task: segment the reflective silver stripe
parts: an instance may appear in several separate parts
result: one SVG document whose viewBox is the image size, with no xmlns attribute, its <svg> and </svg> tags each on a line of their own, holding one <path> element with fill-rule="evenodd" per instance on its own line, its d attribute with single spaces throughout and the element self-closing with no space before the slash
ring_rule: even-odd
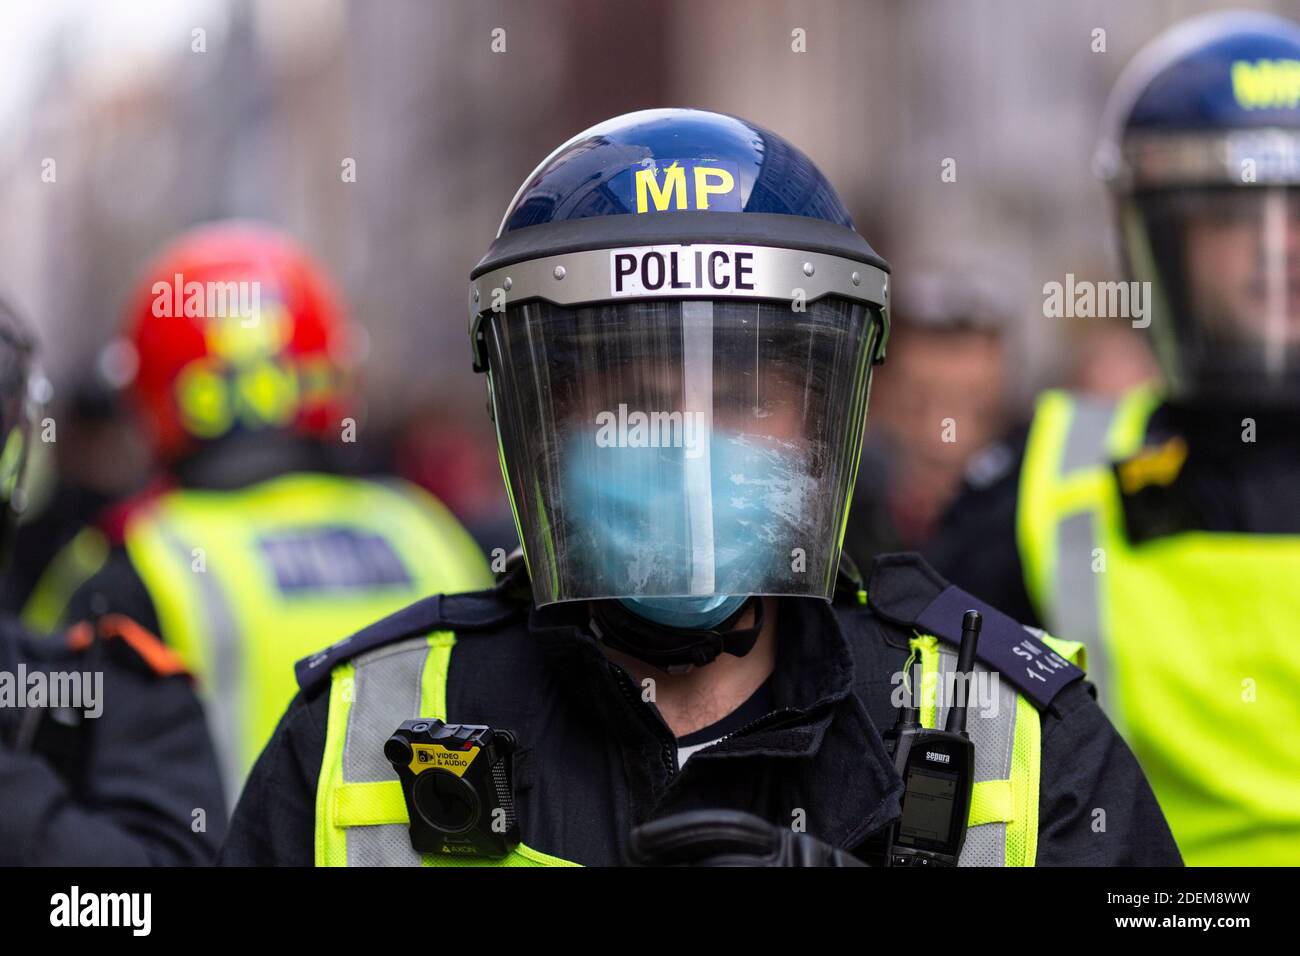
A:
<svg viewBox="0 0 1300 956">
<path fill-rule="evenodd" d="M 997 714 L 979 694 L 978 687 L 992 687 L 991 672 L 977 664 L 968 703 L 968 731 L 974 744 L 976 759 L 976 782 L 1010 779 L 1011 773 L 1018 696 L 1013 687 L 1005 681 L 997 681 Z M 959 866 L 1004 866 L 1006 857 L 1006 822 L 982 824 L 969 829 L 959 860 Z M 940 644 L 938 660 L 940 687 L 945 693 L 952 686 L 949 682 L 956 668 L 956 654 Z M 936 726 L 942 728 L 946 719 L 947 708 L 936 708 Z M 982 711 L 987 706 L 989 713 Z"/>
<path fill-rule="evenodd" d="M 470 299 L 471 328 L 483 314 L 538 298 L 562 306 L 614 301 L 625 296 L 654 299 L 731 298 L 813 302 L 831 294 L 884 309 L 888 304 L 888 274 L 878 266 L 838 256 L 795 249 L 749 245 L 700 244 L 619 247 L 559 254 L 511 264 L 484 274 L 471 282 Z M 644 257 L 657 255 L 667 272 L 656 270 L 654 288 L 630 287 L 621 290 L 614 270 L 614 256 Z M 745 282 L 731 281 L 715 284 L 709 257 L 715 254 L 734 264 L 737 256 L 745 257 Z M 673 270 L 702 268 L 703 276 L 691 271 L 689 282 Z"/>
<path fill-rule="evenodd" d="M 206 567 L 202 573 L 193 569 L 193 547 L 182 539 L 164 518 L 155 521 L 158 532 L 165 545 L 176 557 L 179 567 L 194 577 L 201 606 L 200 614 L 208 639 L 204 652 L 211 663 L 211 670 L 202 675 L 201 694 L 221 773 L 228 813 L 232 813 L 247 774 L 243 751 L 244 715 L 246 709 L 240 695 L 245 684 L 242 678 L 241 637 L 234 613 L 212 569 Z"/>
<path fill-rule="evenodd" d="M 1085 398 L 1072 397 L 1070 425 L 1066 437 L 1058 474 L 1063 476 L 1071 472 L 1092 467 L 1104 461 L 1106 457 L 1106 438 L 1117 407 L 1114 403 Z"/>
<path fill-rule="evenodd" d="M 1106 701 L 1108 662 L 1101 633 L 1100 610 L 1100 572 L 1093 571 L 1094 553 L 1100 539 L 1096 525 L 1099 516 L 1089 510 L 1072 514 L 1060 520 L 1057 527 L 1056 555 L 1049 632 L 1062 639 L 1080 642 L 1087 648 L 1088 676 L 1096 685 L 1103 705 Z"/>
<path fill-rule="evenodd" d="M 429 649 L 426 637 L 418 637 L 359 655 L 354 662 L 353 702 L 350 707 L 342 757 L 343 779 L 346 783 L 396 781 L 396 775 L 381 750 L 392 732 L 404 721 L 422 715 L 422 680 Z M 348 866 L 420 866 L 422 857 L 411 847 L 408 827 L 405 823 L 350 827 L 346 831 Z"/>
<path fill-rule="evenodd" d="M 1098 514 L 1089 510 L 1057 517 L 1055 560 L 1050 600 L 1048 630 L 1059 638 L 1083 643 L 1087 648 L 1089 677 L 1097 685 L 1102 705 L 1107 704 L 1108 664 L 1101 632 L 1100 605 L 1100 571 L 1094 571 L 1094 551 L 1099 545 Z M 1055 481 L 1064 482 L 1076 473 L 1103 467 L 1109 463 L 1107 438 L 1118 407 L 1113 403 L 1074 397 L 1072 401 L 1070 421 Z"/>
<path fill-rule="evenodd" d="M 1292 129 L 1272 127 L 1228 131 L 1130 134 L 1119 151 L 1112 148 L 1099 155 L 1100 171 L 1111 178 L 1123 190 L 1215 185 L 1251 188 L 1300 183 L 1300 133 Z M 1252 160 L 1253 178 L 1243 178 L 1243 160 Z"/>
<path fill-rule="evenodd" d="M 426 638 L 420 637 L 361 655 L 354 661 L 353 703 L 350 708 L 342 758 L 344 783 L 393 781 L 393 769 L 382 753 L 383 743 L 402 721 L 421 715 L 422 678 L 429 651 Z M 976 753 L 976 782 L 1010 779 L 1017 709 L 1017 694 L 1007 682 L 997 681 L 997 714 L 983 712 L 984 698 L 971 697 L 968 728 Z M 408 827 L 404 824 L 349 827 L 346 832 L 348 866 L 420 866 L 422 857 L 410 847 Z M 997 822 L 970 828 L 958 865 L 965 866 L 1004 866 L 1007 823 Z M 956 655 L 941 647 L 938 656 L 940 687 L 947 688 L 949 676 L 956 670 Z M 990 671 L 977 664 L 975 681 L 991 681 Z M 936 726 L 944 726 L 946 707 L 936 711 Z"/>
</svg>

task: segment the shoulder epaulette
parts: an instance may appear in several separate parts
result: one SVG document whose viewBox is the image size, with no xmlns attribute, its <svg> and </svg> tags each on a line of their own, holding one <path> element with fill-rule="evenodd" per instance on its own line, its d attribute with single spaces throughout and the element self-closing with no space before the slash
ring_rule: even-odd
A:
<svg viewBox="0 0 1300 956">
<path fill-rule="evenodd" d="M 452 595 L 434 595 L 420 600 L 376 622 L 295 664 L 296 679 L 302 692 L 310 692 L 325 680 L 333 668 L 369 650 L 441 630 L 450 630 L 460 633 L 486 629 L 505 623 L 526 611 L 526 606 L 506 600 L 497 590 L 489 590 Z"/>
<path fill-rule="evenodd" d="M 97 638 L 104 641 L 117 640 L 153 673 L 159 676 L 190 675 L 181 658 L 158 637 L 128 616 L 114 613 L 101 616 L 92 624 L 87 621 L 74 625 L 65 632 L 65 639 L 68 647 L 75 651 L 88 650 Z"/>
<path fill-rule="evenodd" d="M 963 616 L 967 610 L 978 610 L 983 619 L 976 657 L 981 664 L 998 673 L 1040 709 L 1046 708 L 1065 687 L 1083 678 L 1084 672 L 1045 644 L 1027 628 L 999 610 L 946 581 L 917 554 L 880 555 L 873 564 L 868 590 L 868 601 L 872 609 L 886 620 L 933 636 L 955 647 L 960 643 Z"/>
</svg>

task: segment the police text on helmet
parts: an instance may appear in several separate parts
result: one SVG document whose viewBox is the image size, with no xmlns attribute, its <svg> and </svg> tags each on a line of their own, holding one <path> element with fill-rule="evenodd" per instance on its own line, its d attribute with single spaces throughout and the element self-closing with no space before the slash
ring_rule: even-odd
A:
<svg viewBox="0 0 1300 956">
<path fill-rule="evenodd" d="M 617 296 L 637 295 L 668 290 L 733 291 L 754 291 L 754 252 L 719 247 L 662 246 L 612 250 L 611 255 L 611 294 Z"/>
</svg>

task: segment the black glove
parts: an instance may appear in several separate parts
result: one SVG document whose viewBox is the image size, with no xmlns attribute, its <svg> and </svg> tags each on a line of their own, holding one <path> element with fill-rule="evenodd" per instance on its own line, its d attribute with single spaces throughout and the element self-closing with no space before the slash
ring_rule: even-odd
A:
<svg viewBox="0 0 1300 956">
<path fill-rule="evenodd" d="M 734 810 L 704 810 L 682 813 L 652 821 L 633 829 L 627 853 L 628 864 L 635 866 L 752 866 L 756 867 L 859 866 L 867 865 L 847 852 L 833 847 L 814 837 L 774 825 L 754 815 Z"/>
</svg>

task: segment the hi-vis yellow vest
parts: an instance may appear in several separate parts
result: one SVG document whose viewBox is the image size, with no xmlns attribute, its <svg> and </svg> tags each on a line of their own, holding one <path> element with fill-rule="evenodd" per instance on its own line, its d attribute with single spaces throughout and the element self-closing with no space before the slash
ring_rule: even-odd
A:
<svg viewBox="0 0 1300 956">
<path fill-rule="evenodd" d="M 404 483 L 391 484 L 318 474 L 291 474 L 235 491 L 178 490 L 165 495 L 128 521 L 125 549 L 156 607 L 162 638 L 177 651 L 199 681 L 229 796 L 235 796 L 296 690 L 294 662 L 426 595 L 489 587 L 492 578 L 482 552 L 450 513 L 430 496 Z"/>
<path fill-rule="evenodd" d="M 575 864 L 521 844 L 504 860 L 418 853 L 410 846 L 407 812 L 400 784 L 381 748 L 398 724 L 415 716 L 474 723 L 474 714 L 447 715 L 446 687 L 455 635 L 448 630 L 369 649 L 332 670 L 325 748 L 316 793 L 315 862 L 319 866 L 571 866 Z M 1033 866 L 1036 859 L 1041 755 L 1040 717 L 1036 708 L 1004 680 L 998 686 L 999 704 L 997 716 L 972 714 L 969 729 L 976 748 L 976 774 L 967 839 L 959 862 L 963 866 Z M 928 727 L 941 726 L 945 713 L 936 707 L 936 693 L 956 666 L 956 654 L 931 635 L 916 635 L 911 648 L 921 666 L 921 722 Z M 1043 642 L 1078 665 L 1082 663 L 1081 647 L 1043 635 Z"/>
<path fill-rule="evenodd" d="M 1187 532 L 1133 545 L 1126 539 L 1120 493 L 1111 463 L 1138 454 L 1157 396 L 1137 390 L 1115 406 L 1049 391 L 1040 401 L 1030 433 L 1019 493 L 1017 536 L 1029 593 L 1052 632 L 1087 645 L 1091 679 L 1097 684 L 1106 710 L 1135 752 L 1159 800 L 1186 862 L 1193 865 L 1300 865 L 1300 561 L 1300 536 Z"/>
</svg>

